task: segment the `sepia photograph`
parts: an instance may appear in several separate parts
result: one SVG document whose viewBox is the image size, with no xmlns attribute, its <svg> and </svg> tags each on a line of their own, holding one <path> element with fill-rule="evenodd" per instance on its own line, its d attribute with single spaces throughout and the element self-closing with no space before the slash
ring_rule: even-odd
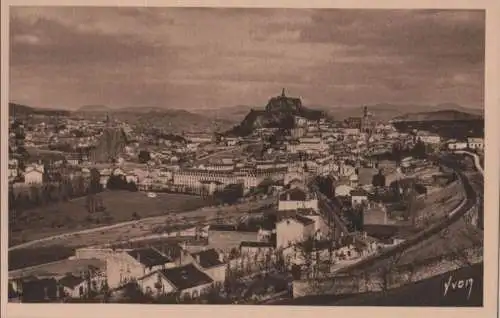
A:
<svg viewBox="0 0 500 318">
<path fill-rule="evenodd" d="M 484 307 L 484 282 L 498 280 L 484 271 L 485 68 L 486 10 L 458 9 L 405 9 L 59 6 L 11 6 L 8 15 L 8 122 L 8 159 L 4 198 L 8 203 L 8 264 L 8 303 L 68 303 L 103 304 L 445 307 Z"/>
</svg>

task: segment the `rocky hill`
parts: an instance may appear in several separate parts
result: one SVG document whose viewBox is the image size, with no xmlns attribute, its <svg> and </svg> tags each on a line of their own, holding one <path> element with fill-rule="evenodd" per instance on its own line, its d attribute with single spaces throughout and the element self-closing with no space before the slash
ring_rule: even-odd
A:
<svg viewBox="0 0 500 318">
<path fill-rule="evenodd" d="M 310 120 L 318 120 L 327 116 L 324 111 L 310 109 L 303 106 L 301 100 L 298 98 L 286 97 L 284 90 L 280 96 L 272 97 L 268 102 L 264 110 L 257 110 L 251 109 L 242 121 L 242 122 L 226 132 L 226 135 L 239 136 L 246 136 L 250 134 L 257 128 L 279 128 L 290 129 L 294 127 L 295 123 L 294 119 L 296 116 L 303 117 Z"/>
</svg>

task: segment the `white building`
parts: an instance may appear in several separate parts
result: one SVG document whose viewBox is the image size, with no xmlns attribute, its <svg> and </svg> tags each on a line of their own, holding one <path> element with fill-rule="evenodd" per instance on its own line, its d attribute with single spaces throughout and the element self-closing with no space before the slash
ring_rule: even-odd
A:
<svg viewBox="0 0 500 318">
<path fill-rule="evenodd" d="M 484 149 L 484 139 L 482 138 L 469 138 L 467 139 L 468 147 L 471 149 L 477 150 L 481 150 Z"/>
<path fill-rule="evenodd" d="M 43 165 L 34 165 L 32 166 L 26 167 L 24 174 L 25 185 L 26 184 L 42 184 L 43 182 L 44 170 Z"/>
<path fill-rule="evenodd" d="M 187 297 L 195 299 L 202 295 L 213 285 L 214 281 L 205 273 L 201 271 L 193 264 L 188 264 L 183 266 L 157 270 L 146 275 L 138 279 L 137 281 L 140 288 L 146 295 L 156 296 L 165 295 L 176 292 L 180 294 L 180 299 Z"/>
<path fill-rule="evenodd" d="M 430 133 L 431 132 L 423 131 L 419 131 L 417 134 L 417 140 L 419 140 L 425 143 L 430 144 L 438 144 L 441 142 L 441 138 L 439 135 Z"/>
<path fill-rule="evenodd" d="M 109 288 L 115 288 L 123 285 L 126 283 L 137 279 L 157 270 L 175 266 L 175 262 L 171 259 L 151 248 L 145 248 L 139 249 L 118 252 L 107 256 L 106 259 L 106 270 Z"/>
<path fill-rule="evenodd" d="M 10 159 L 8 162 L 8 178 L 10 179 L 18 177 L 18 167 L 19 169 L 18 160 L 16 159 Z"/>
<path fill-rule="evenodd" d="M 455 142 L 450 142 L 448 145 L 448 149 L 453 150 L 462 150 L 467 148 L 468 147 L 468 143 L 466 142 L 461 142 L 457 141 Z"/>
<path fill-rule="evenodd" d="M 215 249 L 210 249 L 191 254 L 194 260 L 194 265 L 199 269 L 209 276 L 214 282 L 218 283 L 222 283 L 225 281 L 226 273 L 226 265 L 223 260 L 223 254 L 219 254 Z"/>
<path fill-rule="evenodd" d="M 297 153 L 301 152 L 308 153 L 320 153 L 328 150 L 330 146 L 321 139 L 322 138 L 316 137 L 301 137 L 298 141 L 294 141 L 290 142 L 287 146 L 287 151 L 291 153 Z"/>
<path fill-rule="evenodd" d="M 354 188 L 348 185 L 345 185 L 343 184 L 338 186 L 335 189 L 335 196 L 338 197 L 345 197 L 350 196 L 352 190 L 353 192 Z"/>
<path fill-rule="evenodd" d="M 285 218 L 276 223 L 276 248 L 285 248 L 295 244 L 303 241 L 310 237 L 313 237 L 315 232 L 315 223 L 312 219 L 298 215 L 294 217 Z"/>
<path fill-rule="evenodd" d="M 278 204 L 278 210 L 286 210 L 309 209 L 313 209 L 314 211 L 318 211 L 318 198 L 314 193 L 310 193 L 305 190 L 299 187 L 295 187 L 280 194 Z"/>
<path fill-rule="evenodd" d="M 351 201 L 353 206 L 360 205 L 365 203 L 368 202 L 368 196 L 366 192 L 361 189 L 356 189 L 352 191 L 351 192 Z"/>
</svg>

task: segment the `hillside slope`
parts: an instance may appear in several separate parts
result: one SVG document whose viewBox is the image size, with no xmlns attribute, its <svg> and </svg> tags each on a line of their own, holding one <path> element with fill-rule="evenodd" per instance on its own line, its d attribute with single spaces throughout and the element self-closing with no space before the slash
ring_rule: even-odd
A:
<svg viewBox="0 0 500 318">
<path fill-rule="evenodd" d="M 9 116 L 22 116 L 35 115 L 58 116 L 67 116 L 71 113 L 69 111 L 53 109 L 40 108 L 36 108 L 28 106 L 15 103 L 9 102 Z"/>
<path fill-rule="evenodd" d="M 277 128 L 290 129 L 295 126 L 295 116 L 303 117 L 309 120 L 317 120 L 328 117 L 324 111 L 311 109 L 304 107 L 300 99 L 285 96 L 284 91 L 283 91 L 282 95 L 270 98 L 264 110 L 257 110 L 251 109 L 249 113 L 244 118 L 241 123 L 235 126 L 230 130 L 226 132 L 227 135 L 242 136 L 246 136 L 252 133 L 255 129 L 262 128 Z"/>
<path fill-rule="evenodd" d="M 408 113 L 401 116 L 398 116 L 393 119 L 394 122 L 425 121 L 456 121 L 477 120 L 481 119 L 481 116 L 474 114 L 464 112 L 455 110 L 438 110 L 440 111 L 428 112 Z"/>
</svg>

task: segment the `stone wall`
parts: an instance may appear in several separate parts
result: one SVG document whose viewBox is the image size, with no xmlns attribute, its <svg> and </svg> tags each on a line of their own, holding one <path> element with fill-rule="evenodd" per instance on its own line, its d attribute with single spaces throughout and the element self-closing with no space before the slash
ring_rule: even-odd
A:
<svg viewBox="0 0 500 318">
<path fill-rule="evenodd" d="M 456 255 L 444 255 L 437 258 L 429 259 L 419 264 L 406 265 L 397 268 L 386 276 L 380 271 L 373 271 L 359 275 L 344 275 L 327 278 L 304 280 L 297 280 L 293 282 L 293 298 L 305 296 L 327 294 L 334 295 L 363 293 L 368 292 L 376 292 L 400 287 L 407 284 L 413 283 L 439 275 L 464 267 L 483 261 L 483 257 L 482 248 L 476 247 L 464 251 L 467 261 Z"/>
</svg>

